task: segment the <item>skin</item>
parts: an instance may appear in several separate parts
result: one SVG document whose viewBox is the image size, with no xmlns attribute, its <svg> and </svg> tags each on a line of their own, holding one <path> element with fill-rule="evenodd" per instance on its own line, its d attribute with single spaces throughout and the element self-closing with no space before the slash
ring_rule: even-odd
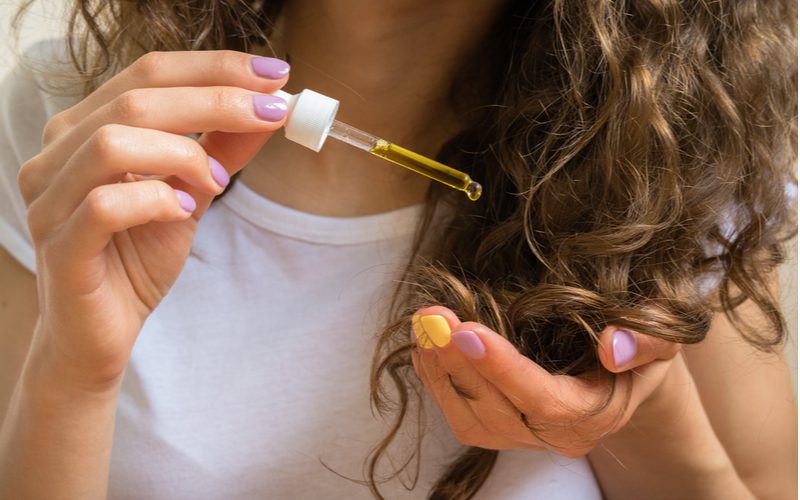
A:
<svg viewBox="0 0 800 500">
<path fill-rule="evenodd" d="M 411 336 L 418 345 L 412 356 L 416 372 L 443 413 L 453 431 L 463 444 L 492 449 L 523 448 L 552 451 L 572 458 L 587 455 L 607 499 L 664 498 L 748 498 L 773 499 L 796 498 L 797 411 L 785 359 L 780 353 L 766 354 L 755 351 L 721 313 L 714 319 L 708 337 L 701 345 L 680 347 L 633 331 L 638 349 L 633 359 L 618 367 L 612 354 L 613 324 L 599 334 L 598 356 L 608 372 L 620 373 L 617 389 L 608 406 L 587 418 L 581 412 L 591 411 L 605 401 L 612 384 L 607 377 L 576 377 L 551 375 L 486 326 L 472 322 L 461 322 L 451 310 L 435 305 L 418 311 L 417 316 L 438 315 L 446 318 L 454 336 L 467 330 L 477 334 L 486 350 L 479 359 L 461 352 L 456 341 L 438 345 Z M 755 325 L 766 324 L 752 303 L 745 303 L 739 311 Z M 535 425 L 535 433 L 525 426 L 519 414 Z M 733 387 L 736 391 L 720 391 L 720 387 Z"/>
<path fill-rule="evenodd" d="M 54 117 L 45 128 L 43 152 L 22 166 L 19 183 L 28 208 L 39 273 L 33 278 L 4 252 L 0 252 L 0 343 L 4 419 L 0 435 L 0 498 L 104 498 L 107 486 L 116 401 L 129 354 L 145 319 L 165 296 L 183 266 L 200 217 L 221 188 L 209 175 L 209 154 L 233 173 L 247 166 L 241 180 L 263 196 L 299 210 L 336 217 L 377 213 L 422 202 L 428 181 L 332 142 L 318 156 L 278 137 L 266 142 L 281 123 L 260 121 L 252 111 L 251 95 L 271 92 L 287 83 L 260 78 L 251 71 L 249 55 L 227 52 L 148 54 L 74 107 Z M 467 14 L 457 1 L 373 3 L 359 0 L 346 10 L 333 1 L 290 1 L 278 43 L 293 56 L 290 92 L 307 87 L 342 97 L 342 120 L 390 138 L 424 154 L 432 152 L 457 126 L 443 103 L 447 83 L 472 44 L 479 42 L 501 2 L 473 2 Z M 691 418 L 671 428 L 664 424 L 685 401 L 666 388 L 696 384 L 672 357 L 675 347 L 650 345 L 643 338 L 637 362 L 640 372 L 656 374 L 637 390 L 639 406 L 624 410 L 631 423 L 640 414 L 645 435 L 625 439 L 624 430 L 603 439 L 589 427 L 580 447 L 552 431 L 548 436 L 570 455 L 587 453 L 589 443 L 609 448 L 632 464 L 640 457 L 661 457 L 661 475 L 650 478 L 645 471 L 627 478 L 602 460 L 590 457 L 609 498 L 635 495 L 642 479 L 652 488 L 678 487 L 673 477 L 704 477 L 709 470 L 737 496 L 745 484 L 730 466 L 749 471 L 747 485 L 775 479 L 753 463 L 754 450 L 770 465 L 785 451 L 787 438 L 745 443 L 728 455 L 710 427 L 705 409 L 690 392 Z M 538 385 L 550 377 L 530 365 L 522 371 L 504 373 L 510 386 L 521 391 L 516 399 L 494 375 L 475 366 L 467 382 L 476 387 L 495 385 L 507 400 L 533 407 L 554 407 Z M 504 438 L 503 446 L 542 446 L 499 421 L 471 439 L 473 444 Z M 521 362 L 514 350 L 478 325 L 466 325 L 480 332 L 487 347 L 487 363 Z M 437 383 L 442 373 L 429 374 L 430 356 L 417 362 L 422 377 L 452 424 L 456 423 Z M 597 386 L 573 379 L 562 383 L 570 397 L 596 399 Z M 736 396 L 745 401 L 759 391 L 783 398 L 783 386 L 752 384 Z M 188 192 L 198 203 L 192 214 L 179 207 L 173 188 Z M 736 416 L 741 403 L 719 396 L 720 415 Z M 671 449 L 690 450 L 700 442 L 707 451 L 689 463 Z M 761 421 L 736 421 L 738 433 L 756 434 Z M 196 144 L 179 134 L 204 131 Z M 457 318 L 447 317 L 454 328 L 462 327 Z M 451 363 L 431 366 L 446 372 Z M 759 364 L 755 373 L 773 373 Z"/>
<path fill-rule="evenodd" d="M 446 103 L 446 96 L 455 72 L 495 19 L 504 2 L 496 0 L 471 1 L 468 10 L 457 0 L 431 2 L 404 0 L 377 3 L 366 0 L 349 1 L 346 7 L 335 1 L 294 0 L 287 3 L 283 19 L 271 40 L 275 54 L 265 48 L 261 53 L 267 55 L 291 54 L 292 72 L 286 90 L 294 93 L 308 87 L 341 101 L 338 120 L 383 137 L 425 155 L 434 155 L 444 141 L 458 132 L 458 121 Z M 429 180 L 335 140 L 328 140 L 319 154 L 284 139 L 279 135 L 265 146 L 241 177 L 247 185 L 271 200 L 308 213 L 337 216 L 357 216 L 383 212 L 423 202 Z"/>
<path fill-rule="evenodd" d="M 228 52 L 153 54 L 145 56 L 79 104 L 51 119 L 44 132 L 43 152 L 22 166 L 18 181 L 29 211 L 29 224 L 37 255 L 36 287 L 40 314 L 0 432 L 0 498 L 103 498 L 106 491 L 117 393 L 130 353 L 143 322 L 168 291 L 186 260 L 199 219 L 222 187 L 212 179 L 208 158 L 210 154 L 234 172 L 246 165 L 281 122 L 266 122 L 255 115 L 252 96 L 272 92 L 286 82 L 263 79 L 250 70 L 251 55 Z M 197 203 L 192 214 L 181 208 L 173 187 L 189 193 Z M 190 131 L 207 132 L 196 142 L 180 135 Z M 12 314 L 3 314 L 3 332 L 10 322 Z M 3 294 L 14 293 L 12 282 Z M 153 174 L 155 178 L 143 179 L 140 174 Z"/>
<path fill-rule="evenodd" d="M 609 377 L 595 379 L 552 375 L 518 351 L 510 342 L 480 323 L 462 322 L 448 309 L 436 305 L 417 312 L 420 317 L 433 314 L 445 317 L 454 333 L 471 330 L 479 337 L 486 350 L 481 358 L 472 358 L 460 351 L 457 343 L 452 341 L 443 346 L 417 349 L 412 356 L 415 369 L 442 409 L 456 435 L 465 443 L 493 449 L 526 448 L 541 450 L 551 449 L 563 455 L 576 457 L 585 455 L 606 435 L 617 431 L 627 423 L 633 412 L 663 381 L 678 348 L 671 344 L 637 333 L 638 356 L 618 369 L 606 351 L 611 348 L 612 326 L 601 332 L 601 350 L 612 372 L 622 372 L 631 367 L 639 367 L 640 378 L 620 377 L 619 386 L 607 408 L 595 415 L 584 417 L 578 412 L 588 412 L 604 403 L 611 387 Z M 520 417 L 521 412 L 538 430 L 539 436 L 526 427 Z M 473 399 L 462 397 L 455 388 L 466 391 Z"/>
<path fill-rule="evenodd" d="M 701 344 L 685 346 L 673 365 L 682 359 L 689 371 L 683 371 L 674 366 L 650 399 L 643 404 L 623 430 L 605 440 L 588 456 L 605 494 L 610 498 L 749 498 L 747 493 L 733 494 L 738 483 L 727 467 L 728 458 L 734 465 L 738 478 L 756 499 L 797 499 L 797 406 L 786 361 L 781 350 L 768 354 L 760 352 L 744 341 L 735 327 L 721 313 L 714 320 L 706 339 Z M 770 328 L 752 302 L 742 304 L 739 312 L 755 327 Z M 723 445 L 726 456 L 721 455 L 718 443 Z"/>
</svg>

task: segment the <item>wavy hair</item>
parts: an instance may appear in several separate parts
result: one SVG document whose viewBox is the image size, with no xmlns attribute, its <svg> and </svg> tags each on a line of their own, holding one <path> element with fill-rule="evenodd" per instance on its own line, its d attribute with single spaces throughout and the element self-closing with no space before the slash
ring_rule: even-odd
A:
<svg viewBox="0 0 800 500">
<path fill-rule="evenodd" d="M 423 393 L 411 367 L 408 334 L 411 314 L 419 307 L 442 303 L 464 320 L 480 321 L 512 341 L 525 355 L 553 372 L 577 375 L 601 370 L 596 354 L 597 333 L 609 322 L 677 343 L 695 343 L 704 339 L 713 313 L 723 311 L 750 344 L 766 352 L 782 344 L 787 328 L 767 279 L 784 257 L 784 242 L 796 234 L 794 211 L 796 144 L 796 5 L 790 0 L 539 0 L 510 0 L 492 34 L 478 50 L 484 77 L 465 72 L 453 82 L 451 97 L 465 127 L 441 147 L 438 160 L 461 167 L 484 184 L 484 197 L 476 204 L 431 186 L 427 214 L 416 237 L 414 254 L 397 289 L 389 323 L 378 335 L 371 380 L 372 404 L 395 424 L 365 461 L 366 485 L 381 499 L 377 467 L 400 428 L 416 411 L 419 422 Z M 69 24 L 71 60 L 86 84 L 85 94 L 146 51 L 230 49 L 245 51 L 266 43 L 283 1 L 204 0 L 74 1 Z M 495 463 L 498 451 L 467 447 L 428 493 L 434 499 L 470 498 L 479 490 Z M 748 299 L 757 305 L 772 326 L 756 330 L 737 315 L 737 307 Z M 452 214 L 434 242 L 424 238 L 438 205 Z M 414 454 L 401 462 L 404 469 L 413 465 Z"/>
</svg>

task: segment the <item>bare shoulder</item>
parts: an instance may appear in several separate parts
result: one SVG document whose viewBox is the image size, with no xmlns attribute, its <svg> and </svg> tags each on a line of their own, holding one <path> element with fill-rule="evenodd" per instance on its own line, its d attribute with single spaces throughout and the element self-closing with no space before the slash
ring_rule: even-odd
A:
<svg viewBox="0 0 800 500">
<path fill-rule="evenodd" d="M 706 339 L 699 344 L 684 347 L 685 357 L 712 425 L 741 476 L 757 494 L 757 498 L 784 498 L 787 492 L 796 491 L 796 467 L 797 419 L 795 395 L 791 382 L 791 377 L 784 352 L 763 353 L 744 340 L 739 332 L 723 313 L 716 313 Z M 740 305 L 740 314 L 750 325 L 770 328 L 756 306 L 751 301 Z"/>
<path fill-rule="evenodd" d="M 8 402 L 21 369 L 33 332 L 38 315 L 38 305 L 35 276 L 21 265 L 0 246 L 0 421 L 5 414 Z"/>
<path fill-rule="evenodd" d="M 793 391 L 784 349 L 795 347 L 786 344 L 773 353 L 761 352 L 744 339 L 734 324 L 730 322 L 723 312 L 715 313 L 706 339 L 700 344 L 685 346 L 684 350 L 689 367 L 701 390 L 709 389 L 711 393 L 720 394 L 720 383 L 726 381 L 725 386 L 738 392 L 750 388 L 767 396 L 773 392 L 793 399 Z M 767 329 L 773 328 L 756 305 L 748 300 L 736 310 L 741 318 L 751 327 Z M 773 283 L 774 293 L 777 294 L 777 276 L 774 276 Z"/>
</svg>

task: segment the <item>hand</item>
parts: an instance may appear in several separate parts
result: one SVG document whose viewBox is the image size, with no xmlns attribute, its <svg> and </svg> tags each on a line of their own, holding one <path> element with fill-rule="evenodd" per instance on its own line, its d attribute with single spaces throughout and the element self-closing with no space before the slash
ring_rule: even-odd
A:
<svg viewBox="0 0 800 500">
<path fill-rule="evenodd" d="M 73 107 L 55 116 L 45 127 L 42 152 L 22 166 L 18 183 L 28 208 L 28 223 L 37 255 L 37 275 L 41 314 L 32 348 L 37 360 L 56 370 L 57 378 L 91 388 L 113 386 L 121 377 L 142 324 L 167 293 L 185 263 L 201 215 L 229 181 L 229 176 L 247 164 L 284 120 L 287 105 L 273 96 L 259 97 L 281 88 L 288 79 L 286 71 L 272 79 L 255 73 L 267 61 L 242 53 L 227 51 L 148 53 Z M 198 142 L 183 135 L 189 133 L 203 133 Z"/>
<path fill-rule="evenodd" d="M 419 310 L 412 320 L 412 338 L 418 345 L 411 355 L 416 372 L 442 410 L 455 436 L 465 445 L 491 449 L 527 448 L 534 449 L 549 449 L 565 456 L 576 457 L 586 455 L 604 437 L 621 429 L 637 409 L 661 385 L 680 347 L 676 344 L 608 325 L 601 333 L 598 351 L 601 362 L 608 372 L 579 377 L 551 374 L 523 355 L 507 340 L 479 323 L 459 321 L 453 312 L 443 307 L 435 306 Z M 616 387 L 609 372 L 618 373 Z"/>
</svg>

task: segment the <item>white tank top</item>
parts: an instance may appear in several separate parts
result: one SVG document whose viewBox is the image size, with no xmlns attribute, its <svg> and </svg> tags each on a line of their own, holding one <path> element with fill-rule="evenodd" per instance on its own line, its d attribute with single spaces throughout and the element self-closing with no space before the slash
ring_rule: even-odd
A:
<svg viewBox="0 0 800 500">
<path fill-rule="evenodd" d="M 312 215 L 277 205 L 238 183 L 202 218 L 191 255 L 173 288 L 146 323 L 135 346 L 119 397 L 110 473 L 109 499 L 352 499 L 372 497 L 367 488 L 330 471 L 362 481 L 363 459 L 386 432 L 386 425 L 370 411 L 369 374 L 376 333 L 386 313 L 386 302 L 400 267 L 405 264 L 421 207 L 413 207 L 367 217 L 337 218 Z M 40 92 L 32 76 L 16 71 L 2 84 L 0 114 L 0 243 L 33 273 L 35 260 L 25 222 L 25 209 L 14 180 L 21 163 L 38 152 L 40 134 L 49 116 L 71 104 L 68 100 L 49 97 Z M 572 460 L 549 452 L 504 450 L 476 499 L 601 499 L 601 493 L 586 459 Z M 455 440 L 437 407 L 427 398 L 428 418 L 422 450 L 419 482 L 409 492 L 398 478 L 381 485 L 387 499 L 426 498 L 432 484 L 464 447 Z M 415 444 L 414 432 L 400 437 L 391 456 L 398 462 Z M 33 55 L 53 57 L 49 45 L 37 45 Z"/>
</svg>

